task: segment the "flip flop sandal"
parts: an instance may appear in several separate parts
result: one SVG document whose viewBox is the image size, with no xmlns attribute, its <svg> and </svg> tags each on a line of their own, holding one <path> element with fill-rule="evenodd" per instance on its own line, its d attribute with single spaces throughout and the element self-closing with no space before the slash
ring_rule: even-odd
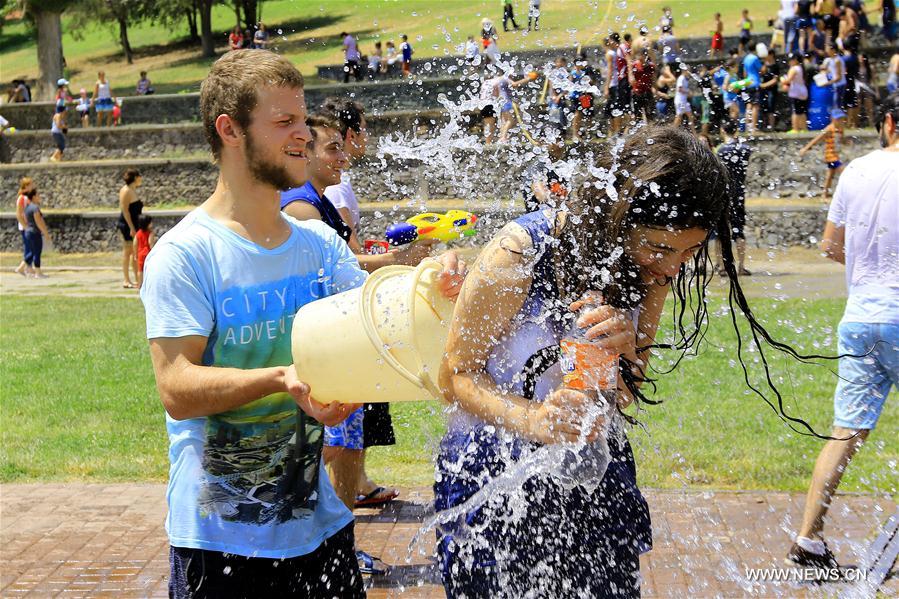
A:
<svg viewBox="0 0 899 599">
<path fill-rule="evenodd" d="M 354 505 L 354 507 L 366 507 L 382 505 L 393 501 L 400 494 L 396 491 L 387 492 L 386 488 L 378 485 L 374 490 L 367 494 L 363 494 L 357 495 Z"/>
<path fill-rule="evenodd" d="M 373 556 L 361 550 L 357 550 L 356 553 L 357 560 L 359 564 L 360 573 L 364 575 L 380 576 L 384 576 L 388 574 L 390 570 L 390 567 L 383 563 L 381 559 Z M 376 565 L 376 562 L 380 562 L 383 566 Z"/>
</svg>

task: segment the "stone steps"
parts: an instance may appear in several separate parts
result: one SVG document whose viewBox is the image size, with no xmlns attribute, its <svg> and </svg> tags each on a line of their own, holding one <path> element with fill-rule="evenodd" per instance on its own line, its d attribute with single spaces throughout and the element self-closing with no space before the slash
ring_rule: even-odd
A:
<svg viewBox="0 0 899 599">
<path fill-rule="evenodd" d="M 209 155 L 205 133 L 200 123 L 129 125 L 108 128 L 82 127 L 77 119 L 72 119 L 67 138 L 66 160 L 71 161 L 114 160 L 154 158 L 203 158 Z M 431 131 L 448 122 L 448 113 L 443 110 L 423 111 L 393 111 L 372 115 L 367 118 L 367 129 L 374 145 L 378 137 L 398 132 Z M 8 149 L 7 163 L 32 163 L 47 162 L 51 153 L 55 148 L 48 130 L 29 130 L 2 137 Z"/>
<path fill-rule="evenodd" d="M 207 159 L 159 159 L 149 158 L 36 164 L 32 163 L 0 165 L 0 189 L 14 189 L 22 176 L 33 176 L 42 191 L 46 208 L 95 208 L 104 206 L 115 210 L 123 171 L 131 167 L 141 170 L 144 184 L 137 194 L 148 205 L 193 205 L 206 198 L 213 191 L 217 177 L 217 167 Z M 429 155 L 426 160 L 368 156 L 353 167 L 353 181 L 357 196 L 374 201 L 393 201 L 399 198 L 449 198 L 518 197 L 524 187 L 523 171 L 529 166 L 529 146 L 514 145 L 452 150 L 441 155 L 444 163 Z M 825 169 L 822 156 L 823 148 L 816 148 L 801 159 L 797 154 L 811 134 L 794 135 L 761 135 L 750 142 L 753 152 L 747 177 L 747 196 L 768 198 L 801 197 L 818 191 Z M 849 133 L 839 155 L 844 163 L 879 147 L 876 134 L 868 129 Z M 0 210 L 11 210 L 15 199 L 11 193 L 0 196 Z M 431 152 L 442 151 L 440 147 L 432 147 Z"/>
<path fill-rule="evenodd" d="M 331 85 L 310 85 L 303 88 L 307 107 L 317 107 L 327 98 L 333 96 L 351 98 L 362 103 L 369 114 L 402 110 L 426 110 L 442 108 L 437 98 L 443 94 L 453 101 L 469 88 L 469 82 L 460 82 L 459 76 L 434 78 L 420 81 L 414 80 L 402 80 Z M 122 122 L 129 124 L 152 124 L 198 122 L 200 118 L 199 105 L 199 93 L 163 94 L 148 96 L 129 96 L 122 98 Z M 3 116 L 14 126 L 22 130 L 48 130 L 50 125 L 55 106 L 54 102 L 3 104 Z M 477 94 L 477 84 L 472 90 Z"/>
</svg>

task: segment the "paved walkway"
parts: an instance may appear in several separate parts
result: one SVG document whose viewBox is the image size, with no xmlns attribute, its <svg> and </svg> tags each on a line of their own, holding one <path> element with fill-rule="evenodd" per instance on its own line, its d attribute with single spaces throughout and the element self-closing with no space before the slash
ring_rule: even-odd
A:
<svg viewBox="0 0 899 599">
<path fill-rule="evenodd" d="M 748 297 L 784 298 L 799 297 L 810 299 L 845 297 L 845 276 L 843 267 L 822 257 L 817 250 L 796 247 L 783 251 L 771 251 L 755 248 L 748 249 L 747 266 L 755 275 L 741 280 Z M 15 275 L 11 271 L 18 264 L 19 254 L 0 253 L 0 293 L 22 296 L 111 297 L 137 297 L 137 290 L 121 288 L 121 274 L 117 255 L 106 254 L 101 258 L 88 256 L 87 258 L 67 256 L 45 257 L 47 279 L 36 280 Z M 728 291 L 724 280 L 715 277 L 710 287 L 712 294 L 725 297 Z M 477 250 L 467 249 L 463 251 L 469 260 Z M 90 266 L 79 265 L 83 261 Z"/>
<path fill-rule="evenodd" d="M 168 547 L 164 531 L 165 489 L 162 484 L 4 484 L 0 490 L 0 597 L 167 597 Z M 655 548 L 642 559 L 645 597 L 824 597 L 844 594 L 851 589 L 846 584 L 817 587 L 788 583 L 758 583 L 747 580 L 747 569 L 782 567 L 790 532 L 798 523 L 804 498 L 796 494 L 753 492 L 681 492 L 649 490 L 646 494 L 653 514 Z M 418 531 L 431 499 L 428 489 L 403 490 L 400 500 L 383 510 L 358 510 L 356 532 L 361 547 L 395 566 L 391 575 L 369 588 L 369 597 L 443 597 L 430 557 L 434 544 L 432 534 L 426 535 L 420 547 L 410 552 L 408 545 Z M 847 564 L 858 563 L 869 539 L 896 508 L 893 500 L 865 495 L 841 495 L 834 501 L 830 538 L 838 558 Z M 881 591 L 887 596 L 899 596 L 899 579 L 893 577 Z"/>
</svg>

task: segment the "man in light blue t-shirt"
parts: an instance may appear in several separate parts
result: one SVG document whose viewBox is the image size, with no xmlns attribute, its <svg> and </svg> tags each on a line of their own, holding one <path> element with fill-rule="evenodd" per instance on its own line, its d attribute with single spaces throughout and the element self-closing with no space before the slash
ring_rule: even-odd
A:
<svg viewBox="0 0 899 599">
<path fill-rule="evenodd" d="M 359 406 L 317 403 L 291 365 L 291 324 L 296 310 L 308 302 L 360 285 L 366 277 L 346 244 L 323 223 L 300 223 L 280 213 L 279 190 L 303 184 L 306 178 L 305 146 L 309 139 L 302 77 L 289 61 L 273 53 L 236 50 L 217 60 L 202 85 L 200 102 L 204 129 L 221 172 L 213 195 L 161 238 L 147 259 L 141 296 L 146 310 L 147 334 L 160 397 L 166 410 L 171 460 L 166 527 L 171 543 L 171 597 L 289 596 L 318 597 L 360 597 L 365 595 L 354 552 L 352 515 L 336 496 L 321 466 L 322 424 L 336 425 Z"/>
</svg>

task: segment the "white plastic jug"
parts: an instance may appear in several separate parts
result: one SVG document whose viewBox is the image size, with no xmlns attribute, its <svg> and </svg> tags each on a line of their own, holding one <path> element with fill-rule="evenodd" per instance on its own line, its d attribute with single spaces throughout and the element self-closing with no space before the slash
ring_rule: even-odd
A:
<svg viewBox="0 0 899 599">
<path fill-rule="evenodd" d="M 298 378 L 310 385 L 312 397 L 322 403 L 340 402 L 344 403 L 416 401 L 441 397 L 435 382 L 443 356 L 454 304 L 440 294 L 436 279 L 442 268 L 436 261 L 426 260 L 417 267 L 393 266 L 377 269 L 360 288 L 321 299 L 303 306 L 296 314 L 292 329 L 292 352 Z"/>
</svg>

